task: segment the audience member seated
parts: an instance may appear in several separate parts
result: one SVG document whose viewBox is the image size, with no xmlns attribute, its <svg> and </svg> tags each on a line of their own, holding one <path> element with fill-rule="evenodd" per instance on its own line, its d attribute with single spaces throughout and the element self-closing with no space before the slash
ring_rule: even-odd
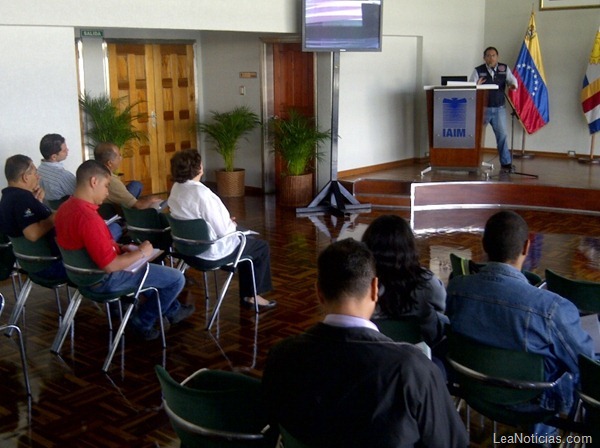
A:
<svg viewBox="0 0 600 448">
<path fill-rule="evenodd" d="M 187 149 L 175 153 L 171 160 L 171 172 L 174 183 L 168 199 L 168 204 L 172 217 L 181 220 L 203 219 L 207 222 L 212 240 L 220 238 L 237 230 L 237 223 L 217 195 L 200 182 L 203 172 L 202 158 L 196 149 Z M 252 257 L 254 266 L 257 297 L 259 309 L 269 309 L 275 306 L 277 302 L 264 299 L 260 294 L 264 294 L 272 289 L 270 263 L 270 253 L 268 243 L 264 240 L 248 237 L 243 253 Z M 240 304 L 248 308 L 254 308 L 252 272 L 248 263 L 240 263 L 238 267 L 239 271 L 240 293 Z M 239 237 L 232 235 L 216 244 L 212 245 L 209 250 L 201 254 L 201 258 L 211 260 L 218 260 L 234 252 L 239 243 Z"/>
<path fill-rule="evenodd" d="M 489 218 L 484 229 L 483 248 L 488 256 L 489 261 L 477 274 L 455 277 L 448 283 L 447 311 L 453 331 L 488 345 L 511 350 L 522 350 L 543 355 L 545 359 L 545 376 L 548 381 L 554 381 L 562 377 L 557 388 L 545 396 L 541 404 L 545 409 L 569 412 L 573 403 L 573 385 L 578 379 L 578 354 L 593 356 L 593 345 L 591 337 L 582 329 L 578 310 L 572 302 L 552 292 L 531 285 L 521 271 L 530 247 L 528 226 L 521 216 L 511 211 L 502 211 Z M 555 428 L 538 424 L 534 430 L 537 434 L 554 434 Z"/>
<path fill-rule="evenodd" d="M 148 196 L 143 198 L 139 198 L 142 191 L 142 184 L 138 181 L 132 181 L 125 185 L 121 180 L 118 174 L 123 158 L 120 150 L 115 144 L 108 142 L 98 143 L 94 150 L 94 156 L 95 160 L 104 165 L 111 171 L 111 181 L 109 187 L 109 192 L 105 202 L 113 204 L 121 207 L 125 206 L 130 208 L 145 209 L 154 206 L 162 200 L 158 197 L 154 196 Z"/>
<path fill-rule="evenodd" d="M 59 208 L 56 217 L 56 225 L 57 241 L 60 247 L 66 250 L 76 250 L 85 249 L 93 261 L 107 274 L 103 280 L 93 287 L 98 293 L 120 291 L 140 284 L 144 275 L 144 269 L 139 269 L 133 273 L 123 270 L 133 263 L 150 255 L 153 249 L 152 245 L 146 240 L 137 247 L 117 245 L 112 238 L 104 221 L 97 212 L 98 206 L 107 198 L 111 174 L 108 168 L 94 160 L 88 160 L 79 167 L 76 174 L 77 185 L 74 195 Z M 194 310 L 193 305 L 181 305 L 177 298 L 185 283 L 184 277 L 179 270 L 161 265 L 150 264 L 148 274 L 143 287 L 155 287 L 158 291 L 163 315 L 171 324 L 175 324 L 190 316 Z M 161 335 L 155 325 L 159 316 L 156 300 L 147 300 L 139 305 L 129 322 L 137 335 L 146 340 L 156 339 Z"/>
<path fill-rule="evenodd" d="M 332 244 L 321 253 L 318 259 L 317 295 L 326 313 L 324 320 L 303 334 L 284 340 L 271 349 L 266 362 L 263 378 L 265 398 L 273 424 L 280 425 L 295 438 L 310 446 L 331 447 L 468 447 L 466 430 L 453 404 L 439 370 L 414 345 L 394 342 L 380 333 L 370 319 L 378 299 L 378 284 L 374 257 L 365 245 L 352 239 L 345 239 Z"/>
<path fill-rule="evenodd" d="M 362 240 L 372 252 L 376 261 L 377 276 L 379 281 L 379 301 L 372 319 L 399 319 L 411 316 L 419 319 L 423 340 L 432 347 L 443 338 L 448 318 L 443 314 L 446 307 L 446 291 L 442 281 L 429 270 L 420 265 L 414 236 L 411 228 L 403 218 L 393 215 L 384 215 L 375 219 L 364 233 Z"/>
<path fill-rule="evenodd" d="M 43 202 L 45 194 L 39 183 L 39 174 L 32 160 L 24 155 L 15 155 L 8 158 L 5 163 L 5 175 L 9 186 L 2 190 L 2 196 L 0 200 L 0 231 L 10 237 L 24 237 L 30 241 L 35 242 L 42 238 L 46 238 L 54 255 L 61 255 L 54 240 L 54 223 L 55 215 Z M 62 263 L 59 259 L 50 267 L 35 274 L 49 279 L 67 277 Z"/>
<path fill-rule="evenodd" d="M 48 201 L 60 200 L 73 194 L 76 182 L 74 174 L 65 169 L 62 162 L 68 157 L 69 150 L 66 143 L 65 138 L 58 134 L 47 134 L 40 140 L 40 149 L 43 159 L 40 164 L 38 172 L 41 177 L 40 184 L 45 192 L 45 199 Z"/>
</svg>

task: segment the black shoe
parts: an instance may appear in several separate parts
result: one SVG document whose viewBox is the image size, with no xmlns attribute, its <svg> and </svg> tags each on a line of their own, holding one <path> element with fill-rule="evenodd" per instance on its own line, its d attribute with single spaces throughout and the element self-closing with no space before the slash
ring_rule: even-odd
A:
<svg viewBox="0 0 600 448">
<path fill-rule="evenodd" d="M 273 308 L 277 306 L 277 302 L 273 300 L 271 300 L 266 304 L 262 305 L 258 303 L 258 310 L 261 311 L 265 311 Z M 255 309 L 255 305 L 253 301 L 246 300 L 246 298 L 241 298 L 240 301 L 240 306 L 241 306 L 248 309 Z"/>
<path fill-rule="evenodd" d="M 501 170 L 499 170 L 503 173 L 515 173 L 516 171 L 516 170 L 515 166 L 511 164 L 506 164 L 508 165 L 501 165 Z"/>
<path fill-rule="evenodd" d="M 158 339 L 161 334 L 160 330 L 156 328 L 152 327 L 146 330 L 138 328 L 134 323 L 130 321 L 128 325 L 131 329 L 132 332 L 135 337 L 142 340 L 147 341 Z"/>
<path fill-rule="evenodd" d="M 168 321 L 172 324 L 177 324 L 189 317 L 193 314 L 195 310 L 195 306 L 191 304 L 187 305 L 180 305 L 177 311 L 172 315 L 167 317 Z"/>
</svg>

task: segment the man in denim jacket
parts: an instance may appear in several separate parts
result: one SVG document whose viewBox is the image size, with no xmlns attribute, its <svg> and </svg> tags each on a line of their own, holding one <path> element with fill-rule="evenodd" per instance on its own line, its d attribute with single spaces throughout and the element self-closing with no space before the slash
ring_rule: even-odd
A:
<svg viewBox="0 0 600 448">
<path fill-rule="evenodd" d="M 530 247 L 528 226 L 521 216 L 511 211 L 502 211 L 492 216 L 486 223 L 483 239 L 483 247 L 490 261 L 477 274 L 452 278 L 447 289 L 447 311 L 453 331 L 491 346 L 540 354 L 545 357 L 545 372 L 547 381 L 553 381 L 563 376 L 556 390 L 545 396 L 542 405 L 547 408 L 565 412 L 569 411 L 573 402 L 573 384 L 577 381 L 579 372 L 577 358 L 579 354 L 593 356 L 593 343 L 591 337 L 581 327 L 578 310 L 572 302 L 552 292 L 532 286 L 521 272 L 522 267 Z"/>
</svg>

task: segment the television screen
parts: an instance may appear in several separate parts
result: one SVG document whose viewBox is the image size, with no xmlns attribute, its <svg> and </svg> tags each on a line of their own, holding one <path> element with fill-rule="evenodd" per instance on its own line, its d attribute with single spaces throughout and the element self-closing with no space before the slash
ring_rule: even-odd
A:
<svg viewBox="0 0 600 448">
<path fill-rule="evenodd" d="M 382 0 L 302 0 L 302 45 L 304 51 L 381 51 L 382 31 Z"/>
</svg>

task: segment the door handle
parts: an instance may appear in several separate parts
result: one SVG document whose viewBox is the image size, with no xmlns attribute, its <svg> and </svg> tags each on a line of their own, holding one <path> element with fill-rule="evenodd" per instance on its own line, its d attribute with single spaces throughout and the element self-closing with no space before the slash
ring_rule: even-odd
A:
<svg viewBox="0 0 600 448">
<path fill-rule="evenodd" d="M 156 113 L 157 112 L 153 111 L 150 113 L 151 125 L 154 128 L 156 128 L 157 123 L 156 118 Z"/>
</svg>

